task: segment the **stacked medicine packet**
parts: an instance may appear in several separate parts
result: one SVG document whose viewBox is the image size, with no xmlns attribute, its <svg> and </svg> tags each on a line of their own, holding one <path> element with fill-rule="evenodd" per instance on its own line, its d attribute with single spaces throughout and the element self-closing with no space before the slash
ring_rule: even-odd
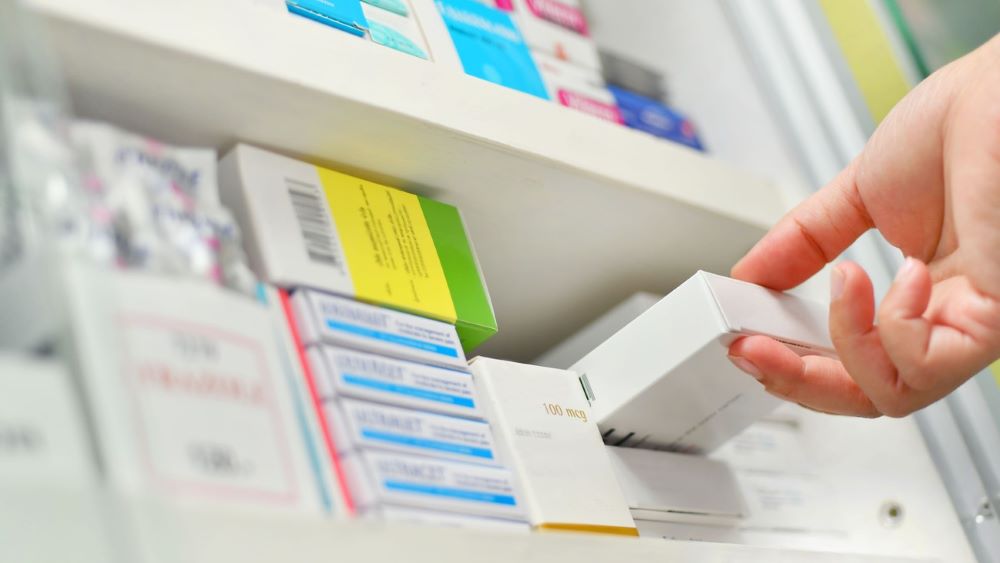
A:
<svg viewBox="0 0 1000 563">
<path fill-rule="evenodd" d="M 361 515 L 444 524 L 527 529 L 510 471 L 500 464 L 467 367 L 464 349 L 476 346 L 497 331 L 492 308 L 461 218 L 453 207 L 364 180 L 240 144 L 220 164 L 221 197 L 247 232 L 248 254 L 257 274 L 287 291 L 287 313 L 301 353 L 305 375 L 325 439 L 331 467 L 341 481 L 348 503 Z"/>
</svg>

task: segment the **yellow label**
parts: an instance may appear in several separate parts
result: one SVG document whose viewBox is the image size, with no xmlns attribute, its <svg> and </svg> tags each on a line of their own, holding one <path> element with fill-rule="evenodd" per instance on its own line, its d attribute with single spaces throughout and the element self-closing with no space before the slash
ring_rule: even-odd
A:
<svg viewBox="0 0 1000 563">
<path fill-rule="evenodd" d="M 318 167 L 319 177 L 331 209 L 358 299 L 414 312 L 451 323 L 456 321 L 456 313 L 437 251 L 417 196 L 375 183 Z"/>
<path fill-rule="evenodd" d="M 994 378 L 994 379 L 997 384 L 1000 388 L 1000 360 L 991 365 L 990 369 Z"/>
</svg>

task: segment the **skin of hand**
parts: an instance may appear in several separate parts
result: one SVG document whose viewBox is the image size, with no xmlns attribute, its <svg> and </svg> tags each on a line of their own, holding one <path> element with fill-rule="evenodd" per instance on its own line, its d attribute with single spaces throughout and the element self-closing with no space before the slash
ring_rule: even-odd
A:
<svg viewBox="0 0 1000 563">
<path fill-rule="evenodd" d="M 732 268 L 731 276 L 778 290 L 793 288 L 822 269 L 868 229 L 874 228 L 908 257 L 876 311 L 871 279 L 859 265 L 842 261 L 831 272 L 830 333 L 840 361 L 817 356 L 800 357 L 773 339 L 763 336 L 744 337 L 731 345 L 729 353 L 734 364 L 757 378 L 771 394 L 821 412 L 868 417 L 903 417 L 942 398 L 1000 356 L 1000 34 L 975 51 L 934 73 L 900 101 L 874 133 L 862 152 L 832 182 L 790 212 Z"/>
</svg>

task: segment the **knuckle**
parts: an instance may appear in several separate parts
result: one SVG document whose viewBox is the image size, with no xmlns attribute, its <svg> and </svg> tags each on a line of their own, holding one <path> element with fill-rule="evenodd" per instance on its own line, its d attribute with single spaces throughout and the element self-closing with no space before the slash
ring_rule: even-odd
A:
<svg viewBox="0 0 1000 563">
<path fill-rule="evenodd" d="M 914 363 L 898 371 L 899 377 L 909 388 L 919 391 L 927 390 L 934 386 L 936 377 L 935 376 L 936 372 L 922 365 Z"/>
</svg>

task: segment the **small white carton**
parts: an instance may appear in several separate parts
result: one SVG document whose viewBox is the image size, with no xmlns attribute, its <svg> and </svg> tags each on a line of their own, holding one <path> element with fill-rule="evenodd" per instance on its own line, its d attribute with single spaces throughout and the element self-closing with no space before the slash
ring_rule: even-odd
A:
<svg viewBox="0 0 1000 563">
<path fill-rule="evenodd" d="M 516 496 L 511 471 L 501 468 L 453 462 L 418 456 L 412 456 L 391 452 L 365 451 L 350 454 L 342 459 L 348 482 L 359 510 L 363 513 L 389 505 L 393 505 L 509 519 L 523 519 L 524 511 Z"/>
<path fill-rule="evenodd" d="M 827 329 L 827 310 L 822 304 L 710 273 L 700 271 L 573 366 L 588 387 L 593 411 L 606 442 L 611 445 L 698 452 L 711 450 L 772 410 L 780 401 L 766 392 L 761 384 L 734 366 L 727 357 L 728 346 L 740 336 L 760 334 L 775 337 L 801 355 L 836 356 Z"/>
<path fill-rule="evenodd" d="M 546 85 L 550 98 L 559 104 L 613 123 L 622 124 L 623 120 L 613 94 L 607 89 L 599 71 L 574 65 L 540 51 L 535 51 L 533 57 Z"/>
<path fill-rule="evenodd" d="M 637 520 L 722 525 L 736 525 L 746 514 L 746 508 L 735 475 L 725 463 L 701 456 L 630 448 L 606 447 L 607 451 L 633 517 Z"/>
<path fill-rule="evenodd" d="M 353 450 L 378 449 L 478 464 L 499 465 L 489 425 L 483 422 L 348 399 L 342 399 L 325 405 L 330 423 L 337 436 L 337 446 L 343 456 Z"/>
<path fill-rule="evenodd" d="M 573 64 L 591 69 L 599 72 L 601 68 L 600 59 L 596 45 L 589 35 L 588 27 L 578 2 L 562 0 L 495 0 L 498 6 L 513 12 L 513 16 L 527 43 L 533 51 L 541 51 Z"/>
<path fill-rule="evenodd" d="M 317 379 L 317 385 L 324 401 L 342 397 L 350 397 L 415 409 L 478 419 L 482 417 L 471 374 L 464 371 L 399 360 L 339 347 L 322 345 L 308 349 L 309 360 Z"/>
<path fill-rule="evenodd" d="M 296 322 L 304 345 L 313 345 L 325 343 L 353 348 L 403 359 L 461 369 L 466 369 L 466 361 L 463 349 L 454 325 L 372 305 L 333 295 L 311 290 L 300 289 L 294 293 L 291 299 Z"/>
<path fill-rule="evenodd" d="M 472 362 L 473 376 L 480 392 L 503 462 L 514 471 L 517 495 L 525 505 L 529 521 L 535 529 L 573 531 L 634 536 L 638 535 L 627 504 L 618 484 L 599 431 L 593 419 L 578 377 L 572 372 L 479 357 Z"/>
</svg>

